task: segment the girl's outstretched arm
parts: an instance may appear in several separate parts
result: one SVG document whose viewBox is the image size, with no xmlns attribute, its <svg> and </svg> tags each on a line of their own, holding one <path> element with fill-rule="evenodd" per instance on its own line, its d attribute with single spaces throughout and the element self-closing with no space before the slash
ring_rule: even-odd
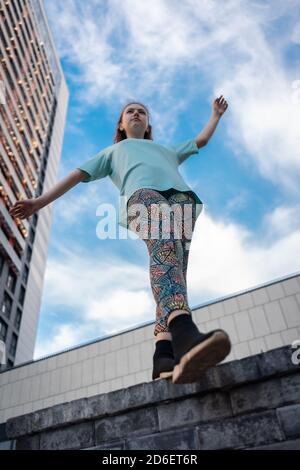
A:
<svg viewBox="0 0 300 470">
<path fill-rule="evenodd" d="M 10 214 L 14 217 L 22 219 L 30 217 L 31 215 L 61 196 L 86 177 L 86 173 L 79 169 L 75 169 L 64 178 L 55 185 L 48 191 L 36 198 L 28 199 L 21 200 L 16 202 L 10 210 Z"/>
<path fill-rule="evenodd" d="M 215 99 L 212 106 L 213 111 L 210 119 L 208 123 L 201 131 L 196 138 L 196 143 L 198 148 L 202 147 L 206 145 L 213 134 L 220 119 L 223 114 L 226 110 L 228 106 L 227 102 L 222 95 L 220 97 Z"/>
</svg>

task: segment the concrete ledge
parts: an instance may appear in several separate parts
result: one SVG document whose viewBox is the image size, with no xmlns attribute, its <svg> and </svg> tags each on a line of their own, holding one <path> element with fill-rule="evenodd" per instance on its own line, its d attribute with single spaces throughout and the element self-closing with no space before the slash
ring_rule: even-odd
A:
<svg viewBox="0 0 300 470">
<path fill-rule="evenodd" d="M 300 413 L 300 366 L 292 364 L 292 354 L 294 350 L 290 347 L 284 347 L 239 360 L 222 364 L 207 371 L 196 384 L 174 385 L 170 381 L 161 380 L 137 385 L 105 394 L 85 398 L 62 404 L 8 420 L 6 424 L 6 433 L 9 439 L 16 439 L 16 449 L 118 449 L 226 449 L 251 448 L 289 442 L 299 443 L 300 433 L 299 419 Z"/>
</svg>

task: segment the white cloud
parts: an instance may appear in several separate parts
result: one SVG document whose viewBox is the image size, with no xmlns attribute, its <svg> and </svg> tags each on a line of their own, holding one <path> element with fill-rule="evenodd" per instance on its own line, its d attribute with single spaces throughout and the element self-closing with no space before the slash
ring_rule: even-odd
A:
<svg viewBox="0 0 300 470">
<path fill-rule="evenodd" d="M 228 214 L 232 214 L 241 210 L 247 207 L 248 202 L 249 204 L 249 199 L 251 195 L 248 190 L 242 189 L 239 194 L 228 200 L 225 205 L 223 213 L 224 215 Z"/>
<path fill-rule="evenodd" d="M 299 271 L 300 267 L 299 258 L 296 254 L 300 252 L 300 225 L 298 217 L 297 223 L 293 221 L 293 215 L 297 212 L 297 208 L 278 208 L 272 213 L 265 217 L 270 223 L 265 225 L 265 233 L 259 235 L 241 225 L 218 219 L 213 219 L 204 211 L 198 219 L 190 250 L 188 276 L 189 296 L 190 304 L 194 305 L 257 286 L 262 283 Z M 281 227 L 284 220 L 290 228 L 286 230 Z"/>
<path fill-rule="evenodd" d="M 292 39 L 297 42 L 299 25 L 296 18 L 297 2 L 293 0 L 285 1 L 267 1 L 262 4 L 254 1 L 245 2 L 230 0 L 220 6 L 218 2 L 208 1 L 199 2 L 195 0 L 156 0 L 150 3 L 137 0 L 111 0 L 105 3 L 92 0 L 85 2 L 69 0 L 63 2 L 45 2 L 60 55 L 79 70 L 69 78 L 82 88 L 79 96 L 83 109 L 99 103 L 108 105 L 113 120 L 121 103 L 135 97 L 149 103 L 152 112 L 155 137 L 171 141 L 177 130 L 179 113 L 188 111 L 190 104 L 205 86 L 211 88 L 211 95 L 206 100 L 210 102 L 221 93 L 226 96 L 229 106 L 225 120 L 225 135 L 233 153 L 239 155 L 245 165 L 257 169 L 262 176 L 299 196 L 300 148 L 300 108 L 292 99 L 293 92 L 292 83 L 295 79 L 283 64 L 284 47 L 287 41 L 286 32 L 278 27 L 273 40 L 269 33 L 271 24 L 283 16 L 289 19 L 293 29 Z M 183 93 L 173 91 L 179 71 L 184 78 L 185 86 Z M 248 152 L 248 161 L 245 161 L 244 151 Z"/>
<path fill-rule="evenodd" d="M 54 332 L 45 339 L 37 343 L 34 354 L 34 360 L 55 353 L 62 351 L 80 343 L 84 341 L 86 332 L 86 325 L 84 328 L 79 324 L 60 324 L 55 327 Z"/>
<path fill-rule="evenodd" d="M 291 41 L 297 44 L 300 44 L 300 22 L 299 22 L 294 26 L 291 37 Z"/>
<path fill-rule="evenodd" d="M 55 203 L 55 210 L 54 214 L 57 219 L 56 223 L 63 223 L 63 229 L 66 230 L 67 224 L 71 225 L 80 220 L 84 220 L 84 224 L 86 224 L 88 219 L 88 214 L 92 212 L 93 219 L 95 223 L 95 233 L 97 220 L 95 215 L 98 205 L 106 203 L 114 204 L 115 210 L 117 214 L 118 206 L 118 201 L 116 197 L 116 192 L 108 180 L 103 180 L 100 185 L 93 183 L 81 183 L 79 188 L 72 188 L 71 192 L 66 195 Z"/>
<path fill-rule="evenodd" d="M 300 228 L 300 205 L 292 207 L 284 206 L 277 207 L 272 213 L 268 214 L 264 217 L 263 223 L 263 227 L 265 231 L 267 240 L 272 237 L 272 239 L 284 236 L 289 234 Z"/>
<path fill-rule="evenodd" d="M 74 243 L 72 246 L 54 244 L 57 252 L 57 256 L 49 258 L 46 269 L 42 302 L 47 305 L 47 312 L 65 310 L 74 312 L 71 324 L 66 323 L 66 319 L 62 313 L 56 318 L 57 324 L 52 331 L 47 331 L 46 339 L 42 336 L 38 341 L 36 348 L 35 357 L 51 353 L 105 335 L 120 331 L 152 320 L 151 312 L 155 312 L 155 303 L 148 284 L 149 274 L 146 267 L 139 267 L 115 256 L 111 253 L 106 253 L 101 249 L 94 249 L 92 254 Z"/>
<path fill-rule="evenodd" d="M 48 260 L 45 276 L 45 283 L 47 287 L 45 290 L 45 299 L 50 307 L 63 305 L 81 311 L 86 309 L 86 305 L 95 301 L 107 303 L 110 298 L 118 291 L 120 296 L 121 292 L 125 293 L 135 290 L 139 291 L 144 289 L 147 283 L 148 277 L 142 268 L 135 266 L 130 263 L 115 256 L 110 252 L 106 252 L 101 248 L 94 247 L 92 252 L 74 243 L 68 246 L 54 244 L 57 252 L 57 256 Z M 122 297 L 119 298 L 120 304 L 122 306 Z M 102 315 L 106 315 L 103 310 Z M 115 314 L 111 311 L 110 315 Z"/>
<path fill-rule="evenodd" d="M 292 98 L 293 93 L 292 84 L 279 70 L 274 76 L 275 68 L 270 67 L 266 76 L 257 75 L 254 68 L 250 70 L 243 68 L 229 81 L 222 86 L 226 94 L 230 95 L 230 100 L 234 109 L 226 123 L 228 133 L 232 140 L 231 147 L 234 152 L 236 146 L 245 148 L 250 156 L 250 161 L 244 161 L 244 165 L 251 171 L 251 166 L 255 163 L 254 169 L 259 171 L 264 178 L 270 179 L 279 186 L 283 187 L 287 193 L 291 192 L 295 196 L 299 196 L 300 156 L 300 135 L 299 131 L 300 113 L 299 105 Z M 245 156 L 239 156 L 244 160 Z"/>
<path fill-rule="evenodd" d="M 153 301 L 150 297 L 150 292 L 146 283 L 143 288 L 137 291 L 133 290 L 126 290 L 126 285 L 122 289 L 114 285 L 114 289 L 110 290 L 109 295 L 102 296 L 105 298 L 99 300 L 87 302 L 86 315 L 87 319 L 98 323 L 107 334 L 117 332 L 148 320 L 153 320 L 150 317 L 150 313 L 153 308 Z"/>
</svg>

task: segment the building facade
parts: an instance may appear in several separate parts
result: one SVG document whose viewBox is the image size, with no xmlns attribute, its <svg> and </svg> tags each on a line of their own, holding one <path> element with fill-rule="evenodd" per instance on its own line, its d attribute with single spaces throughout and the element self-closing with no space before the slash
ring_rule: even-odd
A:
<svg viewBox="0 0 300 470">
<path fill-rule="evenodd" d="M 68 91 L 60 63 L 57 56 L 41 0 L 0 0 L 0 249 L 0 341 L 5 344 L 6 365 L 9 367 L 32 360 L 37 330 L 52 214 L 51 204 L 28 219 L 13 219 L 8 211 L 17 200 L 37 197 L 56 183 L 61 152 L 68 100 Z"/>
</svg>

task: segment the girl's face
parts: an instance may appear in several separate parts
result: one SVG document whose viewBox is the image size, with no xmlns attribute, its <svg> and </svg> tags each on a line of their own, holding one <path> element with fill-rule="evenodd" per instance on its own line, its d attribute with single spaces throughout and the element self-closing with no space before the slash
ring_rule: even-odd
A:
<svg viewBox="0 0 300 470">
<path fill-rule="evenodd" d="M 120 130 L 125 130 L 127 138 L 139 138 L 143 139 L 146 131 L 148 128 L 148 117 L 146 109 L 142 105 L 136 104 L 129 104 L 125 109 L 123 113 L 121 122 L 119 126 Z"/>
</svg>

